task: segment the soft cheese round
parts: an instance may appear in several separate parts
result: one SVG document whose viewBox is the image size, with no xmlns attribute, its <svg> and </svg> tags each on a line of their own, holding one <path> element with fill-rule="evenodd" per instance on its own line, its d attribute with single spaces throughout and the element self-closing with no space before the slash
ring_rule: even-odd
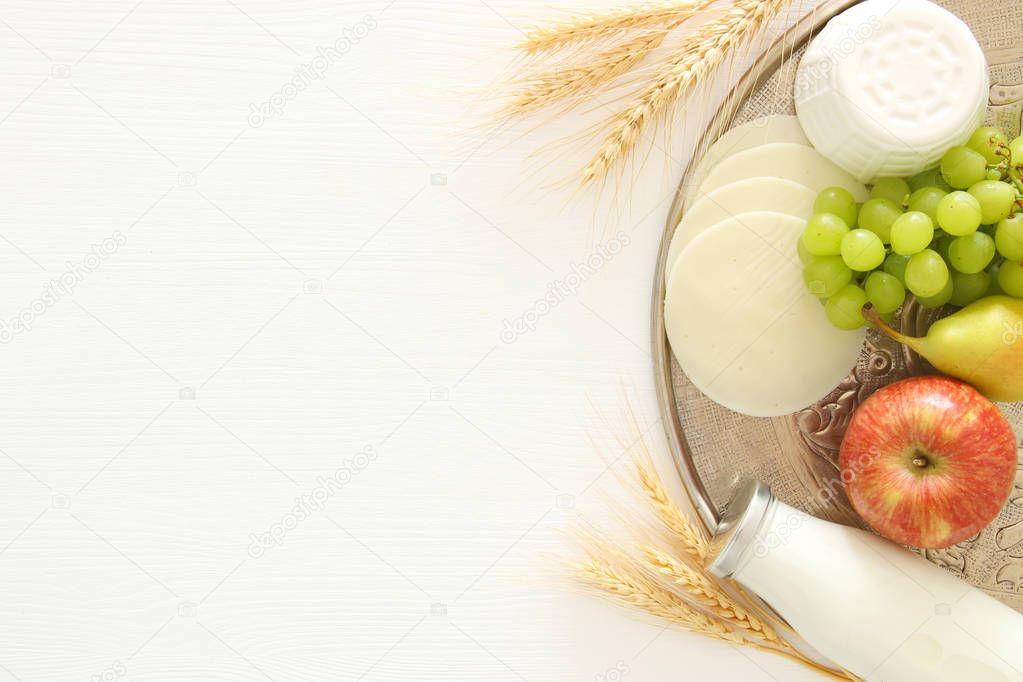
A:
<svg viewBox="0 0 1023 682">
<path fill-rule="evenodd" d="M 800 218 L 804 223 L 813 212 L 813 206 L 816 196 L 815 192 L 796 182 L 768 176 L 740 180 L 720 187 L 706 194 L 697 193 L 681 218 L 671 240 L 666 258 L 665 273 L 670 275 L 674 264 L 682 251 L 694 238 L 717 223 L 745 212 L 754 211 L 772 211 Z"/>
<path fill-rule="evenodd" d="M 804 290 L 802 268 L 794 249 L 806 221 L 772 212 L 751 212 L 727 219 L 702 233 L 681 252 L 672 274 L 665 301 L 665 328 L 673 353 L 688 378 L 709 398 L 734 411 L 760 417 L 786 415 L 811 405 L 837 387 L 857 363 L 866 331 L 840 331 L 829 323 L 818 300 Z"/>
<path fill-rule="evenodd" d="M 865 186 L 813 148 L 795 143 L 778 142 L 760 145 L 728 156 L 716 164 L 696 190 L 700 194 L 707 194 L 725 185 L 747 178 L 769 176 L 799 183 L 816 192 L 832 186 L 842 187 L 850 191 L 859 203 L 870 197 Z"/>
<path fill-rule="evenodd" d="M 864 183 L 880 176 L 910 176 L 935 165 L 947 148 L 964 142 L 984 118 L 989 86 L 987 65 L 982 49 L 966 24 L 952 13 L 926 0 L 866 0 L 834 18 L 808 46 L 797 72 L 795 90 L 797 115 L 810 141 L 822 153 Z"/>
<path fill-rule="evenodd" d="M 759 118 L 739 125 L 726 131 L 712 143 L 697 164 L 690 178 L 690 185 L 697 188 L 709 171 L 718 163 L 729 156 L 767 143 L 784 142 L 812 146 L 802 129 L 797 117 L 790 115 L 772 115 Z"/>
</svg>

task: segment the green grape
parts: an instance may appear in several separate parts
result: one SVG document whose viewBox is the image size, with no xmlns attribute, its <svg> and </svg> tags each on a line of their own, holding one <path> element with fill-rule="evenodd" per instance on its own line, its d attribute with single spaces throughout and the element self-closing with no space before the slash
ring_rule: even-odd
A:
<svg viewBox="0 0 1023 682">
<path fill-rule="evenodd" d="M 911 192 L 910 188 L 907 182 L 901 178 L 893 177 L 883 177 L 876 180 L 870 194 L 871 198 L 886 198 L 891 200 L 900 207 L 905 205 L 907 199 Z"/>
<path fill-rule="evenodd" d="M 947 192 L 953 190 L 944 179 L 941 174 L 940 169 L 934 168 L 922 172 L 910 178 L 908 182 L 910 189 L 914 192 L 926 187 L 934 187 L 943 190 Z"/>
<path fill-rule="evenodd" d="M 955 146 L 948 150 L 942 158 L 940 166 L 942 175 L 949 185 L 957 189 L 965 189 L 982 180 L 986 177 L 987 163 L 983 155 L 965 146 Z"/>
<path fill-rule="evenodd" d="M 910 211 L 899 217 L 891 227 L 891 240 L 892 250 L 899 255 L 911 256 L 927 248 L 934 237 L 934 227 L 930 218 L 924 212 Z"/>
<path fill-rule="evenodd" d="M 864 290 L 855 284 L 848 284 L 826 300 L 825 308 L 826 314 L 830 322 L 839 329 L 850 330 L 858 329 L 866 323 L 862 314 L 862 310 L 867 301 L 867 295 Z"/>
<path fill-rule="evenodd" d="M 946 232 L 955 236 L 964 236 L 975 232 L 981 224 L 982 210 L 979 201 L 972 195 L 964 191 L 954 191 L 945 196 L 939 203 L 936 214 L 938 225 Z"/>
<path fill-rule="evenodd" d="M 883 271 L 875 271 L 868 276 L 865 283 L 865 290 L 870 303 L 882 314 L 892 312 L 903 304 L 906 294 L 904 284 L 896 277 Z"/>
<path fill-rule="evenodd" d="M 1019 261 L 1011 261 L 1007 260 L 1002 263 L 999 269 L 997 280 L 1000 287 L 1005 294 L 1018 298 L 1023 298 L 1023 262 Z"/>
<path fill-rule="evenodd" d="M 904 284 L 905 282 L 905 273 L 906 267 L 910 259 L 910 257 L 892 253 L 888 255 L 883 265 L 884 272 L 893 276 L 900 280 Z"/>
<path fill-rule="evenodd" d="M 974 131 L 967 143 L 968 147 L 984 156 L 987 164 L 998 164 L 1003 158 L 997 153 L 1000 147 L 1008 144 L 1008 139 L 1004 132 L 997 128 L 993 127 L 980 127 Z"/>
<path fill-rule="evenodd" d="M 818 213 L 811 217 L 807 224 L 802 237 L 802 241 L 806 250 L 814 256 L 825 256 L 840 255 L 842 238 L 850 231 L 845 222 L 839 217 L 830 213 Z"/>
<path fill-rule="evenodd" d="M 1013 165 L 1023 163 L 1023 134 L 1009 142 L 1009 148 Z"/>
<path fill-rule="evenodd" d="M 1009 143 L 1010 158 L 1010 162 L 1008 166 L 1008 174 L 1011 179 L 1018 182 L 1022 180 L 1020 167 L 1023 166 L 1023 135 L 1016 138 Z"/>
<path fill-rule="evenodd" d="M 816 257 L 808 251 L 803 242 L 801 235 L 797 240 L 797 254 L 801 262 L 804 266 Z"/>
<path fill-rule="evenodd" d="M 991 180 L 1002 180 L 1002 171 L 996 168 L 989 168 L 986 174 L 986 179 Z"/>
<path fill-rule="evenodd" d="M 880 238 L 874 233 L 865 229 L 856 229 L 845 234 L 841 242 L 841 256 L 846 265 L 852 269 L 863 272 L 871 270 L 881 265 L 885 257 L 885 248 Z"/>
<path fill-rule="evenodd" d="M 931 218 L 932 222 L 936 222 L 937 207 L 941 200 L 947 193 L 945 190 L 934 187 L 925 187 L 915 191 L 910 195 L 908 206 L 908 211 L 918 211 L 926 214 Z"/>
<path fill-rule="evenodd" d="M 965 274 L 957 272 L 952 272 L 952 279 L 954 291 L 949 302 L 953 305 L 963 307 L 985 296 L 990 287 L 992 277 L 984 271 L 972 274 Z"/>
<path fill-rule="evenodd" d="M 996 251 L 995 242 L 991 237 L 982 232 L 976 232 L 970 235 L 956 238 L 951 243 L 948 250 L 948 260 L 954 269 L 963 274 L 973 274 L 981 272 L 991 263 Z"/>
<path fill-rule="evenodd" d="M 814 213 L 829 213 L 837 216 L 843 220 L 849 229 L 856 227 L 857 215 L 858 208 L 854 197 L 849 191 L 841 187 L 829 187 L 819 193 L 814 203 Z"/>
<path fill-rule="evenodd" d="M 954 283 L 950 277 L 941 291 L 933 296 L 927 297 L 916 297 L 922 307 L 931 309 L 938 308 L 950 302 L 954 294 Z"/>
<path fill-rule="evenodd" d="M 826 256 L 824 257 L 816 257 L 805 266 L 803 271 L 804 281 L 810 293 L 820 298 L 827 298 L 852 281 L 852 272 L 840 256 Z"/>
<path fill-rule="evenodd" d="M 1009 184 L 999 181 L 985 180 L 972 185 L 968 191 L 978 201 L 981 207 L 982 214 L 981 223 L 986 224 L 994 224 L 1009 216 L 1015 204 L 1017 196 L 1015 189 Z"/>
<path fill-rule="evenodd" d="M 910 258 L 905 270 L 905 283 L 908 289 L 918 298 L 924 298 L 936 296 L 945 288 L 950 279 L 949 270 L 943 258 L 936 252 L 930 249 L 926 249 Z"/>
<path fill-rule="evenodd" d="M 889 243 L 891 226 L 902 213 L 901 206 L 888 198 L 872 198 L 863 204 L 859 211 L 857 223 L 858 227 L 875 233 L 883 243 Z"/>
<path fill-rule="evenodd" d="M 995 238 L 997 249 L 1001 255 L 1010 260 L 1023 260 L 1023 214 L 1016 214 L 999 222 L 996 229 Z"/>
</svg>

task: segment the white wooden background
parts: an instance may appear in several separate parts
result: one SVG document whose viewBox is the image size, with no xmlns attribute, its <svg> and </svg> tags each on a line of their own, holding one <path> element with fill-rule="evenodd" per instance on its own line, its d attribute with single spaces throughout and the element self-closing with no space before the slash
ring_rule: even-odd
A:
<svg viewBox="0 0 1023 682">
<path fill-rule="evenodd" d="M 600 497 L 616 484 L 590 439 L 609 445 L 627 393 L 655 444 L 660 444 L 648 346 L 649 295 L 659 234 L 682 164 L 656 152 L 625 200 L 597 202 L 547 185 L 575 168 L 576 160 L 528 156 L 537 146 L 579 129 L 570 121 L 528 137 L 484 127 L 488 87 L 509 72 L 511 46 L 528 24 L 565 4 L 527 0 L 5 0 L 0 6 L 0 504 L 0 679 L 23 680 L 810 680 L 792 665 L 661 628 L 568 589 L 554 570 L 566 522 L 605 516 Z M 253 115 L 325 47 L 350 39 L 312 82 L 268 115 Z M 610 238 L 623 247 L 548 308 L 540 304 L 552 283 L 565 282 Z M 535 316 L 534 329 L 510 339 L 505 322 Z M 323 503 L 300 519 L 291 510 L 314 495 Z M 322 481 L 338 472 L 345 485 L 325 490 Z"/>
</svg>

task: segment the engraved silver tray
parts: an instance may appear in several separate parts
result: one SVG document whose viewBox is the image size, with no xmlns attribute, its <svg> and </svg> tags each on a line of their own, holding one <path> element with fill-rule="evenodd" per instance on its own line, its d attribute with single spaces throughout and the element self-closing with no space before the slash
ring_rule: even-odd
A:
<svg viewBox="0 0 1023 682">
<path fill-rule="evenodd" d="M 673 231 L 686 208 L 683 197 L 693 168 L 710 144 L 731 127 L 769 114 L 794 113 L 792 93 L 796 66 L 807 42 L 833 16 L 859 0 L 825 0 L 760 54 L 726 98 L 707 127 L 677 193 L 661 241 L 653 297 L 652 323 L 655 372 L 660 407 L 671 451 L 691 501 L 705 527 L 713 528 L 737 484 L 752 476 L 768 484 L 780 499 L 816 516 L 851 525 L 863 525 L 843 494 L 836 463 L 838 448 L 852 412 L 874 390 L 893 381 L 930 370 L 921 358 L 876 332 L 870 332 L 855 370 L 832 393 L 795 415 L 766 419 L 741 416 L 714 403 L 689 382 L 671 355 L 663 325 L 664 265 Z M 923 552 L 924 556 L 1023 613 L 1023 466 L 1012 496 L 996 521 L 976 537 L 948 549 Z M 936 0 L 970 24 L 986 52 L 992 83 L 987 119 L 1011 133 L 1019 133 L 1023 104 L 1023 11 L 1018 3 L 993 3 L 986 0 Z M 938 315 L 910 303 L 904 309 L 898 324 L 915 335 L 924 333 Z M 1001 405 L 1018 435 L 1023 434 L 1023 404 Z"/>
</svg>

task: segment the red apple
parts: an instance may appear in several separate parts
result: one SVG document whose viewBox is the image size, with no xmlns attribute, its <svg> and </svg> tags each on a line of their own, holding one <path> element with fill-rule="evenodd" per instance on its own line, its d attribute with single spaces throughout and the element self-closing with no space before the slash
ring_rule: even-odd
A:
<svg viewBox="0 0 1023 682">
<path fill-rule="evenodd" d="M 927 549 L 944 548 L 973 537 L 994 520 L 1010 495 L 1017 470 L 1017 449 L 1013 429 L 994 404 L 969 385 L 944 377 L 926 376 L 906 379 L 884 387 L 868 398 L 853 414 L 840 449 L 841 476 L 850 502 L 863 519 L 880 534 L 899 543 Z"/>
</svg>

